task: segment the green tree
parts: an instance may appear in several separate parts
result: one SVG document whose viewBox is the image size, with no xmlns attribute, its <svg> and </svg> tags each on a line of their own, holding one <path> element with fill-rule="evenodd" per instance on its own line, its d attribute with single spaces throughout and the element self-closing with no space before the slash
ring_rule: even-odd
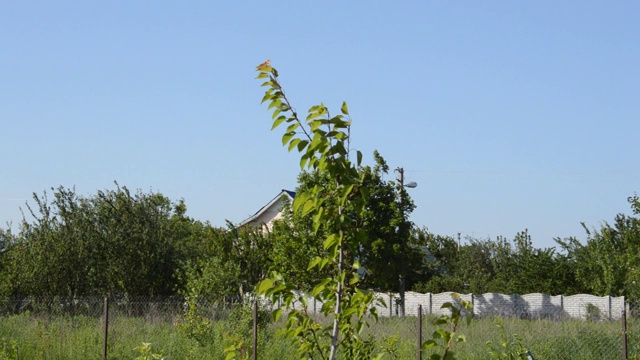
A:
<svg viewBox="0 0 640 360">
<path fill-rule="evenodd" d="M 133 194 L 125 187 L 117 186 L 116 190 L 100 191 L 93 197 L 78 196 L 74 190 L 61 187 L 53 190 L 53 199 L 49 200 L 47 193 L 40 195 L 34 194 L 35 206 L 27 205 L 28 212 L 34 219 L 30 222 L 24 217 L 21 223 L 19 232 L 4 253 L 4 265 L 2 269 L 2 287 L 6 295 L 82 296 L 87 295 L 163 295 L 174 294 L 181 286 L 179 274 L 183 265 L 196 251 L 189 248 L 196 242 L 190 234 L 192 229 L 201 225 L 185 216 L 186 207 L 183 202 L 173 203 L 159 193 L 145 194 L 141 192 Z"/>
<path fill-rule="evenodd" d="M 304 216 L 299 212 L 293 212 L 289 202 L 285 200 L 282 219 L 276 220 L 273 225 L 271 236 L 273 243 L 273 248 L 271 255 L 273 262 L 273 269 L 277 269 L 287 280 L 289 284 L 299 289 L 308 291 L 312 289 L 313 285 L 330 275 L 327 270 L 308 269 L 309 259 L 320 257 L 326 257 L 327 253 L 322 244 L 324 239 L 323 231 L 320 227 L 317 232 L 313 230 L 313 221 L 309 216 Z M 295 191 L 300 192 L 302 187 L 309 183 L 312 177 L 308 172 L 302 172 L 299 177 L 300 187 Z"/>
<path fill-rule="evenodd" d="M 640 213 L 640 204 L 637 194 L 627 199 L 635 216 L 618 214 L 612 224 L 604 222 L 600 229 L 589 230 L 583 223 L 587 235 L 586 245 L 574 238 L 556 240 L 567 253 L 567 261 L 576 266 L 576 279 L 585 291 L 598 295 L 624 296 L 630 301 L 636 301 L 640 300 L 640 248 L 640 221 L 637 217 Z"/>
<path fill-rule="evenodd" d="M 374 151 L 374 167 L 366 166 L 359 168 L 363 179 L 362 186 L 367 194 L 366 204 L 362 215 L 364 228 L 367 235 L 358 248 L 357 257 L 366 271 L 364 282 L 366 286 L 384 291 L 399 291 L 399 280 L 413 269 L 418 267 L 423 254 L 413 241 L 411 234 L 413 224 L 407 220 L 415 206 L 406 190 L 393 181 L 385 181 L 383 177 L 389 173 L 389 168 L 386 162 L 378 152 Z"/>
<path fill-rule="evenodd" d="M 516 234 L 512 242 L 500 236 L 494 244 L 494 255 L 492 259 L 495 274 L 490 284 L 489 291 L 523 294 L 538 292 L 550 294 L 562 293 L 561 284 L 555 279 L 555 273 L 557 269 L 556 262 L 557 258 L 554 248 L 539 249 L 533 247 L 531 237 L 527 230 Z"/>
<path fill-rule="evenodd" d="M 271 255 L 273 247 L 273 243 L 269 232 L 261 228 L 237 227 L 227 222 L 227 228 L 208 228 L 206 238 L 206 250 L 197 261 L 193 261 L 188 268 L 186 278 L 186 296 L 204 296 L 219 300 L 227 299 L 228 300 L 241 301 L 245 294 L 253 292 L 258 282 L 266 277 L 272 265 Z"/>
<path fill-rule="evenodd" d="M 424 245 L 426 254 L 422 272 L 423 276 L 413 289 L 416 291 L 437 293 L 450 291 L 462 293 L 484 293 L 488 291 L 490 280 L 496 275 L 492 261 L 494 245 L 492 241 L 468 238 L 466 243 L 459 246 L 458 242 L 450 236 L 443 236 L 431 233 L 424 229 L 419 229 L 416 234 Z"/>
<path fill-rule="evenodd" d="M 565 255 L 558 254 L 554 248 L 539 249 L 534 247 L 529 232 L 526 230 L 517 234 L 512 241 L 499 235 L 495 240 L 468 238 L 466 243 L 459 246 L 453 238 L 431 234 L 426 231 L 418 232 L 418 236 L 423 237 L 426 247 L 428 261 L 424 267 L 424 276 L 421 282 L 415 286 L 416 290 L 424 292 L 439 292 L 450 291 L 476 294 L 490 292 L 524 294 L 538 292 L 550 294 L 575 293 L 575 273 L 573 265 Z"/>
<path fill-rule="evenodd" d="M 360 277 L 358 273 L 360 266 L 355 255 L 367 236 L 362 217 L 368 195 L 362 184 L 364 179 L 358 171 L 362 156 L 358 151 L 356 163 L 351 161 L 349 149 L 351 124 L 346 103 L 342 105 L 340 115 L 331 116 L 328 109 L 322 104 L 311 107 L 305 121 L 301 120 L 286 96 L 278 80 L 278 72 L 267 62 L 258 67 L 258 78 L 266 79 L 262 86 L 267 87 L 263 101 L 269 103 L 268 109 L 273 109 L 273 129 L 284 123 L 288 124 L 281 141 L 290 151 L 295 149 L 301 153 L 300 168 L 318 172 L 331 180 L 332 187 L 316 185 L 309 189 L 297 193 L 293 203 L 293 210 L 312 217 L 314 233 L 323 225 L 326 237 L 323 244 L 328 256 L 314 258 L 308 266 L 313 269 L 330 269 L 332 276 L 323 280 L 313 288 L 311 294 L 322 303 L 321 313 L 332 318 L 331 326 L 320 324 L 307 316 L 306 299 L 297 295 L 293 286 L 285 281 L 281 274 L 275 273 L 260 284 L 258 291 L 272 298 L 283 297 L 285 306 L 289 308 L 285 332 L 297 343 L 300 355 L 305 357 L 320 353 L 322 358 L 335 359 L 339 348 L 351 349 L 362 340 L 359 335 L 368 320 L 364 314 L 376 312 L 371 306 L 374 301 L 373 293 L 359 287 Z M 290 308 L 294 301 L 302 301 L 304 311 Z M 277 319 L 283 312 L 278 309 L 274 314 Z"/>
<path fill-rule="evenodd" d="M 385 181 L 383 176 L 388 175 L 389 168 L 381 155 L 375 150 L 374 155 L 375 166 L 360 166 L 356 169 L 362 178 L 362 191 L 368 193 L 363 214 L 354 214 L 348 204 L 343 210 L 344 215 L 354 219 L 359 218 L 367 235 L 353 252 L 346 255 L 353 261 L 358 260 L 363 269 L 362 285 L 382 291 L 398 291 L 400 275 L 405 270 L 408 274 L 409 287 L 412 280 L 418 278 L 411 273 L 420 267 L 425 253 L 416 241 L 420 239 L 407 234 L 407 230 L 411 230 L 412 224 L 405 220 L 415 206 L 408 195 L 404 197 L 404 202 L 400 201 L 397 184 L 392 181 Z M 274 243 L 273 255 L 274 265 L 291 283 L 301 289 L 305 289 L 327 275 L 326 271 L 308 270 L 307 266 L 310 258 L 327 255 L 321 244 L 326 237 L 326 229 L 322 224 L 314 231 L 312 218 L 292 211 L 286 204 L 283 209 L 283 219 L 274 223 L 272 235 Z M 326 173 L 302 171 L 298 179 L 297 194 L 318 186 L 328 189 L 336 187 Z M 405 229 L 400 227 L 406 224 Z"/>
<path fill-rule="evenodd" d="M 472 266 L 472 262 L 466 262 L 464 267 L 459 267 L 461 257 L 465 252 L 461 252 L 456 241 L 452 238 L 448 236 L 441 236 L 430 232 L 425 228 L 415 230 L 414 237 L 418 237 L 420 243 L 424 244 L 422 248 L 424 251 L 424 260 L 421 267 L 420 276 L 412 287 L 413 291 L 438 293 L 447 291 L 460 292 L 465 292 L 465 280 L 460 271 L 464 271 L 468 267 Z"/>
</svg>

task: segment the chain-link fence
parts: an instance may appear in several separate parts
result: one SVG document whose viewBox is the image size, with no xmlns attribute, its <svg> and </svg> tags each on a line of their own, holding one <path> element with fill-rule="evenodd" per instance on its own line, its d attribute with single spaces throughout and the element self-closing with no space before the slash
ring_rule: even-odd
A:
<svg viewBox="0 0 640 360">
<path fill-rule="evenodd" d="M 274 333 L 284 325 L 272 323 L 268 315 L 269 306 L 262 304 L 256 313 L 250 303 L 244 304 L 202 298 L 189 302 L 181 297 L 124 297 L 114 298 L 92 297 L 71 299 L 59 297 L 46 298 L 0 299 L 0 359 L 75 359 L 98 358 L 106 354 L 107 359 L 133 359 L 145 352 L 161 355 L 167 359 L 225 359 L 225 350 L 231 343 L 240 344 L 239 353 L 252 354 L 254 322 L 257 330 L 255 341 L 258 359 L 296 359 L 295 349 L 290 341 L 279 338 Z M 573 318 L 566 316 L 566 312 L 548 313 L 543 316 L 532 316 L 528 307 L 508 314 L 475 314 L 470 324 L 462 322 L 455 331 L 466 336 L 466 341 L 453 345 L 458 359 L 489 359 L 489 347 L 500 350 L 529 349 L 535 359 L 620 359 L 625 352 L 629 358 L 640 355 L 640 306 L 628 303 L 629 313 L 611 316 L 585 304 L 585 317 Z M 408 317 L 381 316 L 377 323 L 371 319 L 369 327 L 364 330 L 363 339 L 369 339 L 378 351 L 386 350 L 390 354 L 385 358 L 418 359 L 420 338 L 423 343 L 431 338 L 436 328 L 433 324 L 439 314 L 429 314 L 429 309 L 406 308 Z M 430 350 L 422 353 L 424 360 L 430 356 Z M 395 315 L 395 308 L 383 310 Z M 152 344 L 145 349 L 143 343 Z"/>
<path fill-rule="evenodd" d="M 193 353 L 192 359 L 209 359 L 224 358 L 224 334 L 240 333 L 240 327 L 248 328 L 244 333 L 251 333 L 252 313 L 239 311 L 244 307 L 232 301 L 216 301 L 211 299 L 201 298 L 188 304 L 183 297 L 99 297 L 66 298 L 62 297 L 33 297 L 0 299 L 0 359 L 84 359 L 88 358 L 133 359 L 145 353 L 143 343 L 151 343 L 149 353 L 160 354 L 169 359 L 184 359 L 188 353 Z M 230 326 L 230 319 L 234 320 L 234 325 Z"/>
</svg>

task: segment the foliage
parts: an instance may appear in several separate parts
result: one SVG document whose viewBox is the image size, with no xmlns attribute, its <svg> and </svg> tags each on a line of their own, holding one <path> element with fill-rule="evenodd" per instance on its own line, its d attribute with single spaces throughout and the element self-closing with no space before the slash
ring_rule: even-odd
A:
<svg viewBox="0 0 640 360">
<path fill-rule="evenodd" d="M 497 345 L 490 341 L 487 341 L 486 345 L 489 351 L 491 359 L 511 360 L 522 359 L 526 360 L 529 359 L 529 352 L 522 342 L 522 338 L 516 334 L 511 334 L 510 338 L 506 334 L 502 321 L 498 319 L 496 325 L 500 330 L 501 339 Z"/>
<path fill-rule="evenodd" d="M 244 340 L 240 337 L 236 336 L 229 336 L 227 339 L 230 344 L 224 348 L 225 360 L 236 359 L 248 360 L 250 355 Z"/>
<path fill-rule="evenodd" d="M 54 359 L 77 360 L 99 357 L 102 349 L 102 319 L 96 318 L 62 316 L 38 317 L 31 315 L 4 316 L 0 318 L 0 339 L 5 338 L 7 346 L 17 343 L 20 359 Z M 506 317 L 503 321 L 507 330 L 521 335 L 524 343 L 531 349 L 536 359 L 597 360 L 619 357 L 621 350 L 622 331 L 619 321 L 588 322 L 576 319 L 559 321 L 553 320 L 532 321 Z M 202 347 L 177 329 L 176 323 L 167 315 L 162 322 L 152 317 L 127 317 L 122 314 L 110 318 L 108 355 L 110 359 L 135 359 L 133 349 L 143 342 L 150 342 L 155 345 L 161 345 L 162 355 L 168 359 L 191 359 L 195 360 L 224 359 L 224 342 L 220 341 Z M 416 318 L 381 318 L 379 322 L 364 330 L 365 340 L 370 334 L 376 338 L 378 351 L 384 351 L 388 338 L 397 337 L 393 350 L 396 355 L 385 355 L 382 359 L 416 359 Z M 454 345 L 458 360 L 489 359 L 485 342 L 499 340 L 494 318 L 475 318 L 471 324 L 462 328 L 467 338 L 466 342 Z M 272 337 L 264 344 L 258 343 L 258 359 L 299 360 L 288 338 Z M 640 323 L 631 316 L 628 325 L 628 338 L 629 354 L 640 355 Z M 214 323 L 216 338 L 222 340 L 227 319 L 221 318 Z M 281 323 L 269 325 L 259 332 L 276 331 L 285 325 Z M 422 326 L 431 330 L 432 317 L 428 315 Z"/>
<path fill-rule="evenodd" d="M 634 216 L 618 214 L 612 224 L 604 222 L 600 229 L 589 230 L 583 223 L 587 236 L 587 244 L 581 244 L 575 237 L 562 240 L 556 239 L 558 243 L 567 253 L 568 259 L 575 268 L 577 282 L 581 285 L 583 292 L 598 295 L 625 296 L 627 300 L 632 302 L 640 300 L 640 259 L 637 255 L 640 251 L 640 219 L 636 216 L 640 214 L 640 202 L 637 195 L 628 198 Z"/>
<path fill-rule="evenodd" d="M 6 230 L 4 229 L 0 229 L 0 257 L 8 245 L 13 243 L 15 242 L 15 238 L 11 230 L 10 224 L 8 224 L 8 228 Z"/>
<path fill-rule="evenodd" d="M 186 337 L 195 341 L 201 346 L 205 346 L 209 344 L 213 344 L 215 341 L 215 333 L 212 321 L 204 315 L 202 309 L 200 309 L 194 301 L 187 300 L 187 309 L 178 323 L 178 330 L 186 336 Z"/>
<path fill-rule="evenodd" d="M 347 205 L 343 210 L 345 216 L 362 219 L 362 225 L 367 234 L 353 255 L 360 263 L 364 276 L 360 286 L 372 288 L 382 291 L 399 291 L 399 276 L 404 272 L 408 273 L 408 287 L 421 276 L 415 270 L 420 268 L 424 259 L 424 253 L 417 242 L 421 239 L 405 233 L 413 225 L 404 221 L 415 206 L 407 194 L 398 198 L 398 184 L 383 179 L 390 169 L 381 155 L 375 150 L 374 155 L 375 166 L 361 166 L 356 169 L 363 179 L 361 187 L 368 195 L 365 202 L 363 214 L 354 214 Z M 327 235 L 323 223 L 314 231 L 312 218 L 292 210 L 287 202 L 283 207 L 283 218 L 275 222 L 271 236 L 274 244 L 272 255 L 274 268 L 284 275 L 288 283 L 302 290 L 311 290 L 311 285 L 328 276 L 327 270 L 307 269 L 310 258 L 327 256 L 322 244 Z M 332 189 L 335 185 L 326 172 L 312 171 L 302 171 L 298 178 L 297 193 L 302 193 L 316 186 Z M 408 239 L 406 243 L 402 242 L 403 237 Z"/>
<path fill-rule="evenodd" d="M 130 295 L 171 295 L 180 287 L 177 276 L 183 263 L 198 249 L 193 245 L 192 229 L 202 225 L 184 216 L 186 208 L 182 202 L 175 203 L 158 193 L 145 194 L 141 192 L 133 194 L 125 187 L 117 186 L 116 190 L 100 191 L 93 197 L 78 196 L 74 190 L 61 187 L 53 191 L 53 200 L 49 200 L 46 192 L 41 196 L 34 194 L 35 207 L 26 205 L 34 221 L 29 223 L 25 217 L 21 223 L 19 232 L 3 253 L 2 288 L 4 295 L 16 296 L 31 295 L 70 296 L 121 294 Z"/>
<path fill-rule="evenodd" d="M 402 275 L 410 279 L 415 279 L 412 275 L 413 269 L 419 269 L 424 254 L 410 235 L 412 224 L 406 220 L 414 209 L 415 205 L 404 189 L 392 181 L 385 181 L 384 176 L 388 174 L 389 168 L 385 160 L 378 152 L 374 151 L 374 166 L 362 166 L 358 169 L 363 179 L 362 186 L 367 195 L 364 211 L 361 215 L 367 236 L 361 243 L 357 250 L 357 258 L 367 272 L 362 285 L 382 291 L 398 291 L 398 280 Z M 413 284 L 409 281 L 407 287 Z"/>
<path fill-rule="evenodd" d="M 0 338 L 0 360 L 18 360 L 18 345 L 16 340 L 10 341 L 4 338 Z"/>
<path fill-rule="evenodd" d="M 466 243 L 459 245 L 452 237 L 445 237 L 429 233 L 426 229 L 418 229 L 416 234 L 425 245 L 425 251 L 428 259 L 423 266 L 424 281 L 416 285 L 413 290 L 435 293 L 449 291 L 455 291 L 465 293 L 484 293 L 491 292 L 524 294 L 538 292 L 550 294 L 565 293 L 577 293 L 580 288 L 575 285 L 575 272 L 572 264 L 564 254 L 559 254 L 554 248 L 538 249 L 533 247 L 531 238 L 527 230 L 517 233 L 512 241 L 500 236 L 494 240 L 467 238 Z"/>
<path fill-rule="evenodd" d="M 277 269 L 287 280 L 295 288 L 306 291 L 310 291 L 313 285 L 330 275 L 327 269 L 308 269 L 309 259 L 327 256 L 327 252 L 323 247 L 323 230 L 314 231 L 312 218 L 304 216 L 299 212 L 293 212 L 289 201 L 286 198 L 282 210 L 283 218 L 275 221 L 274 220 L 271 236 L 273 243 L 273 249 L 270 256 L 273 261 L 273 269 Z M 301 187 L 313 179 L 310 174 L 302 172 L 297 180 L 301 183 L 296 191 L 300 193 Z"/>
<path fill-rule="evenodd" d="M 533 247 L 531 237 L 527 230 L 515 234 L 512 244 L 506 239 L 500 236 L 494 244 L 493 251 L 492 264 L 496 275 L 491 282 L 492 289 L 502 289 L 502 292 L 524 294 L 538 292 L 552 294 L 560 287 L 555 282 L 556 274 L 554 260 L 555 251 L 553 248 L 539 249 Z"/>
<path fill-rule="evenodd" d="M 252 306 L 241 304 L 233 307 L 229 315 L 225 330 L 228 335 L 239 337 L 247 341 L 252 338 L 253 332 L 253 325 L 254 319 Z M 264 329 L 270 321 L 270 317 L 268 312 L 260 309 L 258 309 L 256 322 L 259 329 Z"/>
<path fill-rule="evenodd" d="M 587 303 L 585 306 L 586 314 L 586 320 L 591 321 L 600 321 L 602 316 L 600 309 L 600 308 L 595 305 L 591 303 Z"/>
<path fill-rule="evenodd" d="M 447 302 L 442 305 L 442 309 L 450 309 L 451 315 L 442 315 L 433 323 L 437 328 L 432 334 L 432 338 L 423 343 L 421 349 L 422 351 L 434 348 L 439 348 L 443 350 L 442 355 L 435 353 L 430 356 L 429 360 L 454 360 L 456 357 L 453 347 L 454 343 L 466 342 L 466 336 L 456 333 L 461 320 L 466 320 L 467 326 L 471 321 L 471 313 L 474 305 L 469 301 L 461 300 L 458 294 L 453 293 L 452 296 L 456 302 Z M 448 328 L 442 328 L 445 324 Z"/>
<path fill-rule="evenodd" d="M 226 359 L 232 359 L 236 358 L 247 359 L 253 354 L 253 347 L 245 345 L 251 343 L 253 336 L 253 324 L 255 320 L 258 330 L 259 340 L 260 346 L 268 346 L 265 340 L 269 340 L 270 331 L 266 328 L 270 321 L 269 313 L 263 310 L 258 309 L 256 318 L 254 319 L 253 309 L 251 306 L 240 304 L 232 309 L 225 324 L 225 338 L 228 345 L 224 350 Z"/>
<path fill-rule="evenodd" d="M 367 236 L 363 221 L 368 193 L 363 185 L 364 177 L 357 171 L 363 157 L 358 151 L 356 163 L 351 161 L 349 149 L 351 124 L 347 104 L 343 103 L 340 115 L 331 116 L 328 108 L 322 104 L 311 107 L 304 121 L 299 118 L 297 112 L 291 105 L 278 80 L 278 73 L 268 61 L 258 67 L 258 78 L 267 79 L 262 85 L 267 87 L 263 101 L 269 103 L 268 109 L 273 109 L 273 130 L 284 123 L 288 124 L 281 142 L 291 151 L 295 149 L 301 154 L 300 168 L 318 172 L 330 180 L 332 187 L 316 185 L 297 193 L 293 203 L 293 211 L 312 217 L 314 233 L 323 225 L 325 238 L 323 245 L 328 255 L 314 258 L 309 265 L 309 269 L 330 270 L 332 275 L 318 283 L 311 292 L 312 296 L 322 304 L 321 313 L 333 319 L 331 325 L 323 325 L 309 317 L 306 299 L 296 293 L 294 287 L 276 272 L 259 284 L 258 292 L 274 300 L 281 297 L 288 312 L 284 333 L 297 345 L 300 356 L 318 356 L 325 359 L 335 359 L 339 348 L 352 349 L 360 342 L 360 333 L 367 324 L 367 313 L 377 319 L 375 308 L 371 307 L 375 300 L 372 292 L 359 288 L 360 276 L 358 272 L 360 264 L 355 255 Z M 276 322 L 282 314 L 282 308 L 273 312 Z M 292 308 L 293 302 L 300 302 L 302 310 Z"/>
<path fill-rule="evenodd" d="M 142 343 L 142 344 L 134 349 L 139 355 L 135 360 L 159 360 L 163 359 L 162 354 L 160 353 L 155 353 L 152 348 L 152 344 L 150 343 Z"/>
<path fill-rule="evenodd" d="M 272 264 L 271 255 L 273 245 L 270 234 L 262 229 L 255 229 L 248 227 L 237 227 L 228 222 L 226 229 L 217 228 L 209 228 L 205 237 L 206 249 L 196 261 L 191 262 L 186 266 L 184 295 L 190 298 L 205 297 L 223 301 L 240 302 L 244 301 L 244 296 L 252 291 L 260 280 L 266 276 Z"/>
</svg>

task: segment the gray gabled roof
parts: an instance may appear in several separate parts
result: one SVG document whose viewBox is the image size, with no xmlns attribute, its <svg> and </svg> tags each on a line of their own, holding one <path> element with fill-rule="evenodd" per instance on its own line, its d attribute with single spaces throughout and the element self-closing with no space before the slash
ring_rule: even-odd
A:
<svg viewBox="0 0 640 360">
<path fill-rule="evenodd" d="M 282 196 L 287 196 L 291 202 L 295 197 L 295 192 L 293 191 L 282 189 L 281 192 L 265 205 L 261 208 L 253 215 L 240 223 L 239 226 L 242 226 L 250 223 L 261 216 L 261 215 L 267 211 L 275 204 L 280 200 Z"/>
</svg>

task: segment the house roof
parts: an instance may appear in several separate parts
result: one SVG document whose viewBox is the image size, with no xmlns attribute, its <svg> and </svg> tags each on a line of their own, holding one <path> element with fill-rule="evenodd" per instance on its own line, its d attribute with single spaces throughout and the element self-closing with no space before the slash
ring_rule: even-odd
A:
<svg viewBox="0 0 640 360">
<path fill-rule="evenodd" d="M 290 200 L 294 199 L 296 193 L 293 191 L 282 189 L 281 192 L 265 205 L 261 208 L 254 214 L 240 223 L 239 226 L 242 226 L 250 223 L 259 218 L 263 214 L 268 211 L 271 210 L 274 205 L 278 203 L 282 196 L 286 196 Z M 275 209 L 278 211 L 280 209 Z"/>
</svg>

